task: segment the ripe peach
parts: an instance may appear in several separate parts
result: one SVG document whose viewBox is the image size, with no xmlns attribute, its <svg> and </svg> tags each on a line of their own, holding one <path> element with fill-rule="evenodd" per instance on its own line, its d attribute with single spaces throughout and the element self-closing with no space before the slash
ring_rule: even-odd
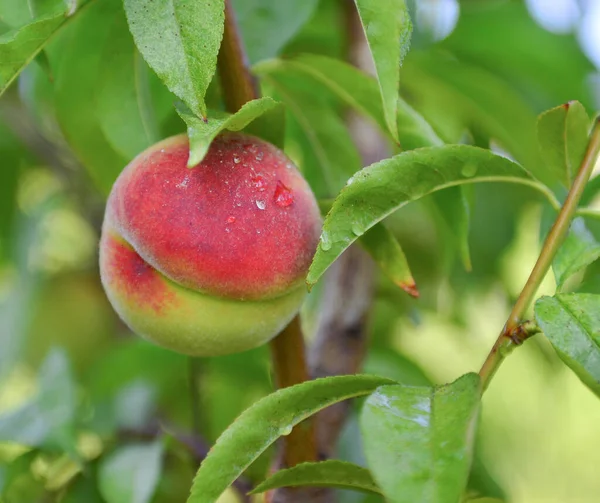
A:
<svg viewBox="0 0 600 503">
<path fill-rule="evenodd" d="M 127 166 L 115 182 L 108 200 L 100 245 L 100 270 L 103 285 L 114 308 L 133 331 L 162 346 L 190 355 L 211 356 L 243 351 L 261 345 L 276 335 L 298 311 L 305 295 L 304 278 L 317 245 L 321 221 L 315 198 L 305 180 L 287 157 L 273 145 L 247 134 L 224 133 L 215 139 L 202 163 L 191 170 L 187 168 L 188 140 L 185 135 L 170 138 L 144 151 Z"/>
</svg>

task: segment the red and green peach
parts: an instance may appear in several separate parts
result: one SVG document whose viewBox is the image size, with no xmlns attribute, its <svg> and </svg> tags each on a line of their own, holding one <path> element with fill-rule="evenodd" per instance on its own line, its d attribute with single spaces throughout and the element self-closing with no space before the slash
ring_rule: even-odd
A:
<svg viewBox="0 0 600 503">
<path fill-rule="evenodd" d="M 203 162 L 192 169 L 186 167 L 189 150 L 187 137 L 183 135 L 168 139 L 144 151 L 126 167 L 115 183 L 108 200 L 100 246 L 100 266 L 102 282 L 113 307 L 133 331 L 162 346 L 190 355 L 209 356 L 238 352 L 261 345 L 276 335 L 298 311 L 305 294 L 304 278 L 317 245 L 321 222 L 318 207 L 309 186 L 288 158 L 274 146 L 253 136 L 237 133 L 225 133 L 215 138 Z"/>
</svg>

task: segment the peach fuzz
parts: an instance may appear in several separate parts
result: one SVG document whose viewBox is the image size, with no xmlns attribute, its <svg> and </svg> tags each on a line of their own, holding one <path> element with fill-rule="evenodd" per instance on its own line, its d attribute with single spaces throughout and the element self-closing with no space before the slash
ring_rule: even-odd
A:
<svg viewBox="0 0 600 503">
<path fill-rule="evenodd" d="M 243 351 L 263 344 L 276 335 L 298 311 L 305 294 L 304 279 L 317 245 L 321 224 L 319 210 L 309 186 L 288 158 L 274 146 L 255 137 L 239 133 L 225 133 L 215 139 L 202 163 L 192 169 L 186 167 L 189 146 L 185 134 L 170 138 L 144 151 L 125 168 L 115 183 L 108 199 L 100 244 L 100 269 L 102 282 L 113 307 L 134 332 L 162 346 L 190 355 L 211 356 Z"/>
</svg>

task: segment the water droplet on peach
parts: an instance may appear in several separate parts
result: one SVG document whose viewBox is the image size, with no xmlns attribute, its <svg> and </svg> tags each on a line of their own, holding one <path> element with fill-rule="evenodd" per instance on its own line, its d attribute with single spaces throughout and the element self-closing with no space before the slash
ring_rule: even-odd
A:
<svg viewBox="0 0 600 503">
<path fill-rule="evenodd" d="M 233 159 L 234 163 L 238 164 L 242 161 L 241 160 L 238 156 L 234 154 L 233 157 Z"/>
<path fill-rule="evenodd" d="M 263 210 L 266 208 L 266 201 L 262 200 L 256 200 L 255 202 L 258 209 Z"/>
<path fill-rule="evenodd" d="M 261 161 L 264 157 L 264 153 L 261 151 L 256 154 L 255 158 L 257 161 Z"/>
<path fill-rule="evenodd" d="M 235 222 L 236 221 L 236 217 L 234 216 L 229 216 L 227 219 L 227 223 L 231 223 L 230 224 Z"/>
<path fill-rule="evenodd" d="M 274 195 L 274 199 L 276 204 L 281 207 L 288 207 L 294 202 L 294 198 L 292 193 L 290 189 L 284 185 L 281 181 L 277 181 L 277 183 Z"/>
<path fill-rule="evenodd" d="M 251 181 L 256 188 L 260 191 L 264 191 L 266 189 L 267 183 L 264 178 L 260 175 L 256 175 L 258 176 L 253 177 Z"/>
</svg>

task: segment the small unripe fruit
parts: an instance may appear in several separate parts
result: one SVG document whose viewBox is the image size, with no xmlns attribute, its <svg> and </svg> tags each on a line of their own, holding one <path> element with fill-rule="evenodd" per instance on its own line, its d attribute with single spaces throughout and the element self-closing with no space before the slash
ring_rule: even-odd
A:
<svg viewBox="0 0 600 503">
<path fill-rule="evenodd" d="M 298 311 L 305 294 L 304 278 L 317 245 L 321 222 L 318 207 L 309 186 L 288 158 L 273 145 L 250 135 L 225 133 L 215 139 L 202 163 L 191 170 L 186 167 L 189 149 L 187 137 L 183 135 L 168 139 L 148 149 L 133 160 L 118 177 L 108 198 L 100 245 L 100 270 L 103 285 L 114 308 L 133 331 L 162 346 L 190 355 L 211 356 L 243 351 L 263 344 L 276 335 Z"/>
</svg>

